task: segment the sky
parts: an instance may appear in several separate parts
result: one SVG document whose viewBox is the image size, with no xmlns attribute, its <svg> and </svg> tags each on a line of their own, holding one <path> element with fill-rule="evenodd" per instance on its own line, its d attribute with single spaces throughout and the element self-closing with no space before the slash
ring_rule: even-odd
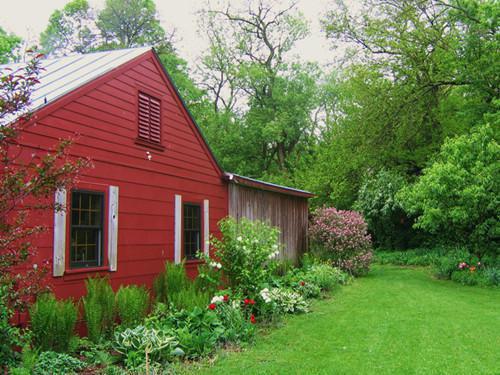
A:
<svg viewBox="0 0 500 375">
<path fill-rule="evenodd" d="M 187 60 L 193 68 L 196 64 L 197 59 L 206 47 L 206 41 L 202 33 L 197 33 L 198 23 L 196 12 L 207 3 L 203 0 L 155 0 L 161 22 L 166 30 L 176 29 L 177 48 L 181 57 Z M 0 26 L 6 30 L 14 33 L 28 40 L 34 41 L 47 25 L 49 17 L 54 10 L 62 8 L 70 0 L 0 0 Z M 334 52 L 330 50 L 329 44 L 321 30 L 320 21 L 332 0 L 298 0 L 298 8 L 310 22 L 311 35 L 298 43 L 292 53 L 299 56 L 304 61 L 316 61 L 323 65 L 330 63 L 334 57 Z M 98 9 L 103 7 L 104 0 L 89 0 L 90 5 Z M 355 7 L 362 0 L 351 0 L 351 6 Z M 231 3 L 242 3 L 242 0 L 231 0 Z"/>
</svg>

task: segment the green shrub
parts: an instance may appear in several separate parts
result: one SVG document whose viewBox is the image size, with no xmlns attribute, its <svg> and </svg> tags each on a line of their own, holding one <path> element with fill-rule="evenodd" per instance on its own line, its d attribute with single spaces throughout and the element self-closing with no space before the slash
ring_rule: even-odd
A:
<svg viewBox="0 0 500 375">
<path fill-rule="evenodd" d="M 498 215 L 500 211 L 500 184 L 499 173 L 500 147 L 498 140 L 499 133 L 492 125 L 481 125 L 473 128 L 470 134 L 459 136 L 445 141 L 434 163 L 423 171 L 422 175 L 415 184 L 401 190 L 397 197 L 409 214 L 416 216 L 415 227 L 426 231 L 448 242 L 471 246 L 476 254 L 494 253 L 498 255 L 500 226 Z"/>
<path fill-rule="evenodd" d="M 167 261 L 165 264 L 165 270 L 158 275 L 155 279 L 153 285 L 154 291 L 156 298 L 157 302 L 169 303 L 169 295 L 174 293 L 185 288 L 188 283 L 190 282 L 188 278 L 185 270 L 184 263 L 179 264 L 175 264 Z"/>
<path fill-rule="evenodd" d="M 212 236 L 211 244 L 215 251 L 215 255 L 220 263 L 225 278 L 233 290 L 244 295 L 254 295 L 260 290 L 261 286 L 271 281 L 274 270 L 277 264 L 275 260 L 279 254 L 279 230 L 259 221 L 252 221 L 243 217 L 239 222 L 232 218 L 226 218 L 218 223 L 222 234 L 221 241 Z"/>
<path fill-rule="evenodd" d="M 179 346 L 183 351 L 186 358 L 191 359 L 201 358 L 208 355 L 213 352 L 216 348 L 217 343 L 224 330 L 215 313 L 206 309 L 195 308 L 188 313 L 173 315 L 175 317 L 174 328 L 175 335 L 179 342 Z"/>
<path fill-rule="evenodd" d="M 8 306 L 8 288 L 5 286 L 0 286 L 0 369 L 7 366 L 12 365 L 15 361 L 15 351 L 13 350 L 14 346 L 21 345 L 22 338 L 19 328 L 11 326 L 10 322 L 13 312 Z"/>
<path fill-rule="evenodd" d="M 244 313 L 238 303 L 227 302 L 229 303 L 223 303 L 217 304 L 216 313 L 224 329 L 222 334 L 220 336 L 220 341 L 228 343 L 248 342 L 255 334 L 255 325 L 251 323 L 249 319 L 245 317 Z"/>
<path fill-rule="evenodd" d="M 125 287 L 121 286 L 116 295 L 116 306 L 118 315 L 120 319 L 121 326 L 125 328 L 131 328 L 138 325 L 143 320 L 147 313 L 149 306 L 149 293 L 145 287 L 134 285 L 130 285 Z"/>
<path fill-rule="evenodd" d="M 216 292 L 221 284 L 221 272 L 217 267 L 213 267 L 213 261 L 206 257 L 206 261 L 198 266 L 198 274 L 195 280 L 195 285 L 197 290 L 204 291 L 212 295 Z"/>
<path fill-rule="evenodd" d="M 170 303 L 174 308 L 179 310 L 184 309 L 189 311 L 197 307 L 201 308 L 205 308 L 211 298 L 209 292 L 197 290 L 197 289 L 193 282 L 189 284 L 184 287 L 186 288 L 180 290 L 176 292 L 172 292 L 169 299 Z"/>
<path fill-rule="evenodd" d="M 170 262 L 166 262 L 164 271 L 155 279 L 154 288 L 157 302 L 168 304 L 176 309 L 185 309 L 190 310 L 196 307 L 204 308 L 208 303 L 210 296 L 209 291 L 197 289 L 200 284 L 192 282 L 188 277 L 185 270 L 184 263 L 176 264 Z"/>
<path fill-rule="evenodd" d="M 413 241 L 415 237 L 415 232 L 412 228 L 412 220 L 409 219 L 399 203 L 396 199 L 396 195 L 406 184 L 405 178 L 397 172 L 384 169 L 375 174 L 370 174 L 365 177 L 358 192 L 358 196 L 353 208 L 361 212 L 365 218 L 368 225 L 369 232 L 372 234 L 375 246 L 393 249 L 398 248 L 407 248 Z"/>
<path fill-rule="evenodd" d="M 481 282 L 480 280 L 481 285 L 494 286 L 500 286 L 500 268 L 488 267 L 487 267 L 482 270 L 481 275 Z"/>
<path fill-rule="evenodd" d="M 89 339 L 95 343 L 99 342 L 102 337 L 107 337 L 111 334 L 114 323 L 115 315 L 115 297 L 112 289 L 109 283 L 109 279 L 96 277 L 97 278 L 89 278 L 86 282 L 87 295 L 83 298 L 84 314 L 87 325 L 88 335 Z"/>
<path fill-rule="evenodd" d="M 37 362 L 35 366 L 33 374 L 36 375 L 59 375 L 74 374 L 78 372 L 86 367 L 85 363 L 77 359 L 66 354 L 49 351 L 45 351 L 40 354 Z"/>
<path fill-rule="evenodd" d="M 62 301 L 57 301 L 53 294 L 47 293 L 39 296 L 36 302 L 30 309 L 30 323 L 33 336 L 33 340 L 36 346 L 43 351 L 53 350 L 59 352 L 64 352 L 68 351 L 71 339 L 74 335 L 74 330 L 77 318 L 77 309 L 75 305 L 71 300 Z"/>
</svg>

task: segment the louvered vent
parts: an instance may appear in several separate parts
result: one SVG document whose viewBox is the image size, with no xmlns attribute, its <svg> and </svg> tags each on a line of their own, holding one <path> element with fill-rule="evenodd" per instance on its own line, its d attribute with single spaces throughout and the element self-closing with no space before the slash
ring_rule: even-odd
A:
<svg viewBox="0 0 500 375">
<path fill-rule="evenodd" d="M 138 103 L 138 135 L 140 139 L 159 144 L 161 143 L 161 104 L 160 100 L 144 93 L 139 92 Z"/>
</svg>

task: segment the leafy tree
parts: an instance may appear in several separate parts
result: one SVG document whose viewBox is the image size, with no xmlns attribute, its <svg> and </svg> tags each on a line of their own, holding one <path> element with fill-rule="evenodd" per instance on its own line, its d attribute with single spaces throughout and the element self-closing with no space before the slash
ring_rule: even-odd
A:
<svg viewBox="0 0 500 375">
<path fill-rule="evenodd" d="M 397 200 L 396 195 L 406 184 L 405 178 L 399 173 L 382 169 L 377 174 L 369 174 L 364 178 L 358 193 L 358 197 L 354 205 L 354 209 L 361 211 L 368 224 L 368 228 L 374 240 L 375 245 L 386 249 L 405 248 L 409 246 L 414 235 L 411 230 L 412 222 L 408 217 Z"/>
<path fill-rule="evenodd" d="M 352 12 L 343 4 L 327 13 L 322 25 L 334 46 L 338 41 L 349 42 L 355 52 L 349 52 L 350 65 L 337 76 L 337 84 L 329 88 L 336 99 L 335 109 L 321 141 L 315 165 L 309 172 L 308 187 L 321 194 L 319 200 L 328 202 L 342 208 L 350 208 L 356 199 L 364 177 L 368 171 L 376 172 L 384 168 L 397 171 L 408 179 L 417 177 L 437 152 L 446 137 L 462 134 L 481 121 L 484 114 L 495 111 L 493 101 L 498 95 L 492 88 L 498 88 L 498 74 L 494 74 L 498 42 L 494 8 L 490 2 L 469 1 L 449 2 L 434 0 L 417 1 L 365 0 L 359 13 Z M 483 65 L 484 74 L 480 75 L 472 61 L 478 59 Z M 482 41 L 488 48 L 480 48 Z"/>
<path fill-rule="evenodd" d="M 478 126 L 468 134 L 449 139 L 443 145 L 433 164 L 426 168 L 416 183 L 404 189 L 397 195 L 407 213 L 416 216 L 415 227 L 427 231 L 448 242 L 457 242 L 473 247 L 479 254 L 488 251 L 498 254 L 500 231 L 499 213 L 500 209 L 500 151 L 498 127 L 500 123 L 497 114 L 495 123 Z"/>
<path fill-rule="evenodd" d="M 50 17 L 48 26 L 40 35 L 40 43 L 43 51 L 48 54 L 63 55 L 74 52 L 81 53 L 87 53 L 96 47 L 97 40 L 94 11 L 89 5 L 88 0 L 72 0 L 64 6 L 62 10 L 55 10 Z"/>
<path fill-rule="evenodd" d="M 104 9 L 98 14 L 97 21 L 97 26 L 101 33 L 103 39 L 104 49 L 110 49 L 129 48 L 148 45 L 158 46 L 167 43 L 171 43 L 160 23 L 155 4 L 153 0 L 106 0 Z"/>
<path fill-rule="evenodd" d="M 6 63 L 15 59 L 14 50 L 21 45 L 21 38 L 13 34 L 7 33 L 4 29 L 0 27 L 0 64 Z"/>
<path fill-rule="evenodd" d="M 56 189 L 70 186 L 81 169 L 89 165 L 88 161 L 84 159 L 75 160 L 69 157 L 68 150 L 72 140 L 63 140 L 47 153 L 35 151 L 28 157 L 19 139 L 25 129 L 33 124 L 33 120 L 29 118 L 28 112 L 31 92 L 38 81 L 40 70 L 39 55 L 24 66 L 16 70 L 4 70 L 0 72 L 0 161 L 1 165 L 0 192 L 0 286 L 8 286 L 9 301 L 16 308 L 25 308 L 27 303 L 48 286 L 42 280 L 47 269 L 47 263 L 30 268 L 26 266 L 35 259 L 36 252 L 30 241 L 37 234 L 45 230 L 45 227 L 35 224 L 32 213 L 43 210 L 64 209 L 53 205 L 53 195 Z"/>
<path fill-rule="evenodd" d="M 308 34 L 308 26 L 302 15 L 295 9 L 295 3 L 285 6 L 262 1 L 250 1 L 247 9 L 235 9 L 228 3 L 225 8 L 207 10 L 202 14 L 207 22 L 203 25 L 209 36 L 210 47 L 202 62 L 203 85 L 214 102 L 215 119 L 222 120 L 222 125 L 209 124 L 207 133 L 210 142 L 219 158 L 224 160 L 227 154 L 234 156 L 222 164 L 228 169 L 257 177 L 263 177 L 276 181 L 290 181 L 293 177 L 296 162 L 302 152 L 307 149 L 315 127 L 310 114 L 317 105 L 316 83 L 319 73 L 317 68 L 311 65 L 295 63 L 287 63 L 285 58 L 297 41 L 303 39 Z M 228 135 L 220 140 L 221 130 Z"/>
</svg>

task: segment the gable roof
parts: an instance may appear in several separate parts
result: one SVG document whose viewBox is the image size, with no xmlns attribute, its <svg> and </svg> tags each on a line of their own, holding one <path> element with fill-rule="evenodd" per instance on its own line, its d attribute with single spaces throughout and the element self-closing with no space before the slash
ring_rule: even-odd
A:
<svg viewBox="0 0 500 375">
<path fill-rule="evenodd" d="M 194 119 L 177 89 L 171 77 L 161 63 L 156 51 L 151 47 L 141 47 L 135 48 L 97 52 L 86 54 L 79 54 L 57 58 L 40 60 L 42 70 L 38 78 L 40 82 L 33 87 L 30 106 L 26 109 L 30 112 L 35 112 L 55 102 L 59 99 L 70 96 L 75 90 L 84 89 L 84 86 L 89 85 L 107 74 L 117 70 L 126 64 L 144 55 L 154 56 L 155 63 L 174 89 L 175 93 L 187 115 L 195 127 L 212 161 L 222 177 L 224 172 L 209 146 L 200 128 Z M 3 70 L 7 68 L 13 71 L 23 67 L 25 63 L 10 64 L 0 65 L 0 77 Z M 6 123 L 14 121 L 22 114 L 18 113 L 15 117 L 3 119 Z"/>
<path fill-rule="evenodd" d="M 312 193 L 305 191 L 262 181 L 230 173 L 225 173 L 216 158 L 201 130 L 188 108 L 168 72 L 160 61 L 158 54 L 152 47 L 135 48 L 97 52 L 86 54 L 79 54 L 57 58 L 40 60 L 42 69 L 38 79 L 41 82 L 34 86 L 31 97 L 31 103 L 28 110 L 33 112 L 53 103 L 59 99 L 88 84 L 146 53 L 151 53 L 155 58 L 157 65 L 171 84 L 183 108 L 194 125 L 210 157 L 222 176 L 230 182 L 268 191 L 307 198 L 314 197 Z M 15 63 L 0 65 L 0 77 L 3 70 L 8 68 L 14 71 L 23 67 L 25 63 Z M 16 120 L 16 118 L 10 118 L 8 122 Z"/>
<path fill-rule="evenodd" d="M 99 52 L 74 55 L 50 59 L 45 59 L 40 61 L 42 69 L 38 78 L 40 83 L 34 86 L 31 97 L 30 111 L 37 110 L 51 103 L 74 90 L 90 82 L 129 61 L 151 50 L 151 46 L 150 47 L 137 48 Z M 0 65 L 0 74 L 5 68 L 9 68 L 15 71 L 25 65 L 24 63 Z"/>
</svg>

